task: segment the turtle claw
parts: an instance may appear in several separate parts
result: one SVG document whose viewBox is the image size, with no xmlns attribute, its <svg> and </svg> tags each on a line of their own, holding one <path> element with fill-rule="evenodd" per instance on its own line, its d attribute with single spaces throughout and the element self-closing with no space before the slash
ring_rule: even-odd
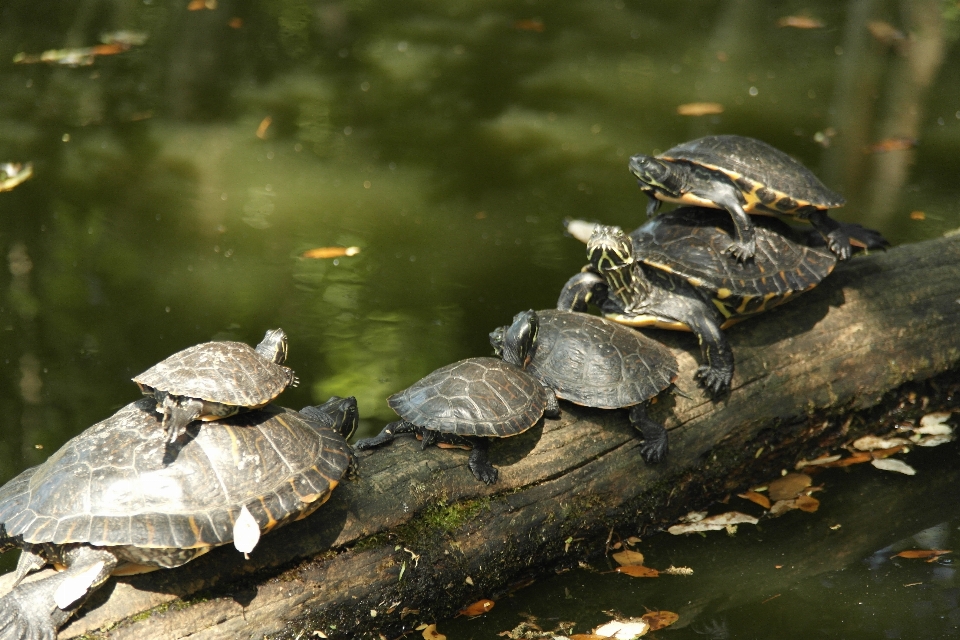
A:
<svg viewBox="0 0 960 640">
<path fill-rule="evenodd" d="M 468 462 L 468 466 L 473 474 L 478 480 L 483 482 L 488 485 L 497 482 L 498 478 L 498 470 L 490 464 L 475 464 L 472 460 Z"/>
<path fill-rule="evenodd" d="M 755 256 L 757 247 L 755 238 L 748 241 L 733 241 L 727 251 L 732 254 L 739 262 L 745 262 Z"/>
<path fill-rule="evenodd" d="M 837 256 L 838 260 L 845 260 L 849 259 L 852 253 L 850 238 L 842 229 L 837 229 L 827 234 L 825 239 L 829 249 Z"/>
<path fill-rule="evenodd" d="M 732 371 L 728 371 L 714 368 L 707 365 L 701 365 L 696 372 L 695 377 L 700 385 L 712 396 L 715 398 L 729 393 L 732 377 Z"/>
<path fill-rule="evenodd" d="M 641 455 L 647 464 L 654 464 L 662 461 L 666 456 L 668 449 L 668 441 L 665 436 L 659 440 L 646 439 L 640 448 Z"/>
</svg>

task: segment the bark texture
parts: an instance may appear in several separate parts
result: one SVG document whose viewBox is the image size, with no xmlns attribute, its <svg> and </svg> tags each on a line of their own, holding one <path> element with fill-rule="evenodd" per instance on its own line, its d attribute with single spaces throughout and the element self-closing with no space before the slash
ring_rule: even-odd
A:
<svg viewBox="0 0 960 640">
<path fill-rule="evenodd" d="M 220 548 L 181 568 L 110 581 L 60 634 L 61 639 L 87 634 L 118 639 L 312 637 L 315 629 L 332 638 L 394 636 L 423 622 L 433 622 L 482 597 L 492 597 L 533 576 L 579 560 L 614 528 L 622 536 L 652 530 L 802 458 L 876 426 L 881 417 L 919 411 L 918 393 L 928 399 L 926 410 L 960 401 L 945 389 L 953 383 L 960 358 L 960 236 L 901 247 L 844 263 L 817 289 L 786 305 L 728 330 L 737 364 L 731 396 L 718 403 L 703 397 L 692 380 L 698 348 L 691 334 L 655 333 L 675 349 L 680 364 L 679 393 L 663 394 L 651 413 L 669 426 L 671 442 L 668 460 L 656 466 L 645 465 L 624 411 L 589 410 L 562 403 L 563 417 L 491 446 L 491 461 L 500 468 L 500 482 L 488 488 L 474 480 L 466 466 L 467 452 L 427 449 L 405 439 L 361 457 L 361 479 L 343 484 L 316 514 L 265 537 L 247 562 L 232 548 Z"/>
</svg>

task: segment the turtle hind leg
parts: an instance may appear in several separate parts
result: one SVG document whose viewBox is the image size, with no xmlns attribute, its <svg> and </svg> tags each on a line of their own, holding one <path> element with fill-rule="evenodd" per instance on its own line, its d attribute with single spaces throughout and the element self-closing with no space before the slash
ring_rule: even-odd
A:
<svg viewBox="0 0 960 640">
<path fill-rule="evenodd" d="M 851 240 L 847 229 L 837 221 L 829 217 L 825 211 L 821 210 L 816 210 L 810 214 L 809 220 L 815 229 L 820 232 L 831 252 L 835 254 L 839 260 L 847 260 L 852 254 Z"/>
<path fill-rule="evenodd" d="M 158 409 L 163 415 L 162 427 L 169 443 L 175 442 L 186 430 L 187 426 L 201 415 L 204 403 L 200 400 L 169 395 L 165 395 Z"/>
<path fill-rule="evenodd" d="M 630 408 L 629 418 L 632 426 L 642 434 L 643 444 L 641 448 L 641 454 L 647 464 L 652 464 L 662 461 L 668 453 L 668 433 L 662 424 L 653 420 L 647 416 L 646 407 L 643 403 Z"/>
<path fill-rule="evenodd" d="M 0 599 L 0 637 L 4 640 L 55 640 L 58 628 L 62 626 L 84 602 L 90 594 L 108 578 L 119 561 L 114 555 L 104 550 L 81 546 L 66 554 L 67 569 L 46 578 L 19 585 Z"/>
<path fill-rule="evenodd" d="M 29 545 L 23 548 L 16 569 L 13 587 L 16 587 L 29 574 L 44 567 L 47 564 L 46 559 L 30 550 Z"/>
<path fill-rule="evenodd" d="M 472 450 L 468 460 L 468 466 L 476 479 L 487 484 L 494 484 L 498 479 L 499 472 L 489 461 L 488 457 L 489 441 L 484 438 L 471 438 Z"/>
<path fill-rule="evenodd" d="M 354 443 L 354 448 L 361 451 L 375 448 L 393 441 L 398 435 L 416 432 L 416 426 L 406 421 L 401 420 L 390 423 L 385 426 L 378 435 L 370 438 L 361 439 Z"/>
</svg>

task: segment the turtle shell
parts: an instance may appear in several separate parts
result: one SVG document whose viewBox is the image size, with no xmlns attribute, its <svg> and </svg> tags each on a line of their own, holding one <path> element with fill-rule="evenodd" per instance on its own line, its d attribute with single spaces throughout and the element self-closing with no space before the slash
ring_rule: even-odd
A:
<svg viewBox="0 0 960 640">
<path fill-rule="evenodd" d="M 831 273 L 837 262 L 835 255 L 825 248 L 804 246 L 789 239 L 790 227 L 772 218 L 757 219 L 757 251 L 753 260 L 741 263 L 729 259 L 728 248 L 734 243 L 736 236 L 730 216 L 719 210 L 696 207 L 683 207 L 661 215 L 630 234 L 635 254 L 644 264 L 682 277 L 699 289 L 710 294 L 721 312 L 728 318 L 752 315 L 784 302 L 791 296 L 811 289 Z"/>
<path fill-rule="evenodd" d="M 266 405 L 295 381 L 294 372 L 288 367 L 271 362 L 245 343 L 228 341 L 218 341 L 199 344 L 176 353 L 132 379 L 139 385 L 166 392 L 171 395 L 188 397 L 240 407 L 256 408 Z"/>
<path fill-rule="evenodd" d="M 612 409 L 632 406 L 655 396 L 672 384 L 677 376 L 677 363 L 671 352 L 658 342 L 612 321 L 586 314 L 553 310 L 536 311 L 539 322 L 539 330 L 525 370 L 554 390 L 558 397 L 578 404 L 597 408 Z"/>
<path fill-rule="evenodd" d="M 187 431 L 191 436 L 171 461 L 168 456 L 167 445 L 153 399 L 145 398 L 131 404 L 72 439 L 41 465 L 28 469 L 0 489 L 0 522 L 7 537 L 21 537 L 24 542 L 184 549 L 213 547 L 233 541 L 234 522 L 245 505 L 263 532 L 306 515 L 324 503 L 347 469 L 351 458 L 349 446 L 337 433 L 297 412 L 274 406 L 222 420 L 212 427 L 196 424 Z"/>
<path fill-rule="evenodd" d="M 529 374 L 515 366 L 496 358 L 477 357 L 459 361 L 436 370 L 405 390 L 391 396 L 387 403 L 405 420 L 426 429 L 466 436 L 507 437 L 523 432 L 538 422 L 547 406 L 546 391 L 540 383 Z"/>
<path fill-rule="evenodd" d="M 755 209 L 778 213 L 810 214 L 808 208 L 823 209 L 839 207 L 846 203 L 844 198 L 828 188 L 808 169 L 785 153 L 760 140 L 736 135 L 719 135 L 705 137 L 683 143 L 668 150 L 658 157 L 665 160 L 689 162 L 724 174 L 730 178 L 743 193 L 747 212 Z"/>
</svg>

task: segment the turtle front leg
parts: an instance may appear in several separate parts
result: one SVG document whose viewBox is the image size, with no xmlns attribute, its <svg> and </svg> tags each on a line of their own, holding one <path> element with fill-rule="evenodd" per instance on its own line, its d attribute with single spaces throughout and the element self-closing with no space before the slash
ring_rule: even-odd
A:
<svg viewBox="0 0 960 640">
<path fill-rule="evenodd" d="M 648 464 L 660 462 L 665 458 L 668 452 L 668 433 L 663 425 L 649 418 L 647 414 L 646 404 L 638 404 L 630 409 L 629 418 L 631 425 L 640 432 L 643 438 L 643 443 L 641 447 L 641 455 Z"/>
<path fill-rule="evenodd" d="M 698 338 L 704 363 L 700 366 L 695 374 L 698 383 L 702 386 L 715 398 L 729 393 L 734 369 L 734 360 L 732 350 L 718 324 L 705 314 L 694 314 L 684 320 Z"/>
<path fill-rule="evenodd" d="M 0 599 L 0 637 L 4 640 L 55 640 L 58 630 L 75 612 L 93 591 L 104 583 L 118 563 L 117 559 L 111 552 L 81 545 L 65 554 L 67 569 L 52 576 L 18 586 Z"/>
<path fill-rule="evenodd" d="M 162 427 L 169 443 L 173 443 L 185 432 L 188 425 L 202 414 L 204 404 L 201 400 L 165 394 L 158 406 L 158 412 L 163 413 Z"/>
<path fill-rule="evenodd" d="M 485 438 L 470 438 L 469 440 L 473 447 L 468 460 L 468 467 L 471 471 L 477 480 L 484 482 L 486 484 L 492 484 L 496 482 L 498 478 L 498 471 L 489 461 L 488 457 L 489 441 Z"/>
<path fill-rule="evenodd" d="M 556 306 L 558 310 L 582 312 L 587 311 L 590 303 L 600 307 L 607 298 L 609 287 L 605 279 L 594 271 L 582 271 L 569 279 L 562 290 Z"/>
<path fill-rule="evenodd" d="M 816 210 L 810 214 L 809 220 L 813 226 L 823 237 L 830 251 L 834 253 L 839 260 L 846 260 L 852 255 L 851 241 L 850 237 L 843 225 L 837 221 L 829 217 L 825 211 L 821 210 Z"/>
<path fill-rule="evenodd" d="M 742 208 L 740 191 L 731 183 L 715 179 L 708 187 L 698 188 L 695 195 L 715 203 L 730 214 L 736 230 L 736 239 L 728 250 L 736 259 L 742 262 L 754 257 L 756 250 L 755 228 L 747 213 Z"/>
<path fill-rule="evenodd" d="M 375 448 L 393 441 L 399 435 L 408 434 L 417 432 L 417 427 L 411 423 L 401 420 L 387 424 L 376 437 L 361 439 L 354 443 L 354 448 L 361 451 Z"/>
<path fill-rule="evenodd" d="M 649 219 L 655 217 L 663 202 L 655 196 L 653 191 L 646 191 L 649 200 L 646 209 L 646 213 Z M 642 180 L 639 184 L 643 185 Z"/>
</svg>

